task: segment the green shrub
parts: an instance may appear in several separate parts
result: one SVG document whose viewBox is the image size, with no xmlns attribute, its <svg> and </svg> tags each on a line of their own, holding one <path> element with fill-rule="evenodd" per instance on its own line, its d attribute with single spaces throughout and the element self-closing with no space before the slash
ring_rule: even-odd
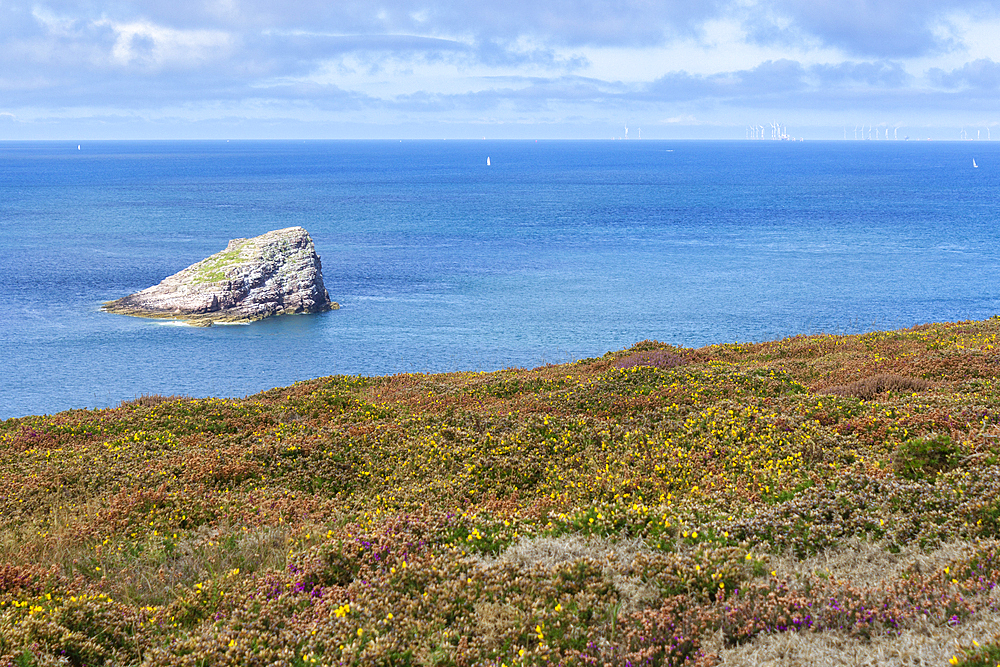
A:
<svg viewBox="0 0 1000 667">
<path fill-rule="evenodd" d="M 950 663 L 959 667 L 992 667 L 997 664 L 1000 664 L 1000 640 L 984 646 L 978 646 L 972 650 L 968 650 L 963 658 L 959 658 L 955 655 L 950 661 Z"/>
<path fill-rule="evenodd" d="M 908 440 L 900 445 L 893 454 L 894 471 L 899 476 L 912 480 L 916 480 L 950 470 L 957 466 L 960 460 L 960 449 L 947 434 L 930 434 L 926 436 Z"/>
</svg>

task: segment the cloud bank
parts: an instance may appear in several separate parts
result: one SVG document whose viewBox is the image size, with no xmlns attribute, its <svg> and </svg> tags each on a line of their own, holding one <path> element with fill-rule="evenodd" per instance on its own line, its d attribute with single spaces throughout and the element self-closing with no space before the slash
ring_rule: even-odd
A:
<svg viewBox="0 0 1000 667">
<path fill-rule="evenodd" d="M 430 127 L 446 135 L 450 126 L 460 134 L 472 128 L 524 128 L 527 137 L 549 127 L 616 128 L 623 122 L 644 123 L 647 137 L 685 125 L 715 128 L 722 135 L 779 115 L 794 126 L 837 126 L 866 121 L 920 125 L 993 124 L 1000 116 L 992 107 L 1000 80 L 1000 47 L 991 37 L 1000 26 L 1000 1 L 931 0 L 710 0 L 696 4 L 685 0 L 513 0 L 502 5 L 451 0 L 325 1 L 195 0 L 92 3 L 75 0 L 11 1 L 0 6 L 0 138 L 33 133 L 68 134 L 92 121 L 107 134 L 155 132 L 166 124 L 183 135 L 183 127 L 243 125 L 267 134 L 283 124 L 313 134 L 324 125 L 329 135 L 379 134 L 374 128 Z"/>
</svg>

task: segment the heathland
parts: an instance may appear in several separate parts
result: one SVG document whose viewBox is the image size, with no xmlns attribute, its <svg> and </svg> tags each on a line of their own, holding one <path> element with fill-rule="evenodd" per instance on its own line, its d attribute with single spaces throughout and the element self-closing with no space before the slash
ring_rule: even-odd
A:
<svg viewBox="0 0 1000 667">
<path fill-rule="evenodd" d="M 818 335 L 689 349 L 652 342 L 568 364 L 480 373 L 324 377 L 240 399 L 144 396 L 112 408 L 12 419 L 0 423 L 0 665 L 471 665 L 918 664 L 994 665 L 1000 662 L 1000 387 L 999 318 L 846 336 Z"/>
</svg>

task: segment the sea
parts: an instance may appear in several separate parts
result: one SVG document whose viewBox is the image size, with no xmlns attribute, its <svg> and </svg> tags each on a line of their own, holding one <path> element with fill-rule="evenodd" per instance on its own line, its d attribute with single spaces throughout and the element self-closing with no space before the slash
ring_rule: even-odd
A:
<svg viewBox="0 0 1000 667">
<path fill-rule="evenodd" d="M 806 141 L 210 141 L 0 142 L 0 419 L 114 405 L 145 394 L 238 397 L 320 376 L 483 371 L 592 358 L 649 339 L 685 346 L 768 340 L 810 333 L 858 333 L 930 322 L 988 318 L 1000 312 L 1000 142 Z M 229 240 L 296 225 L 307 228 L 322 259 L 325 284 L 339 311 L 275 318 L 248 325 L 203 328 L 103 313 L 101 303 L 138 291 L 226 247 Z"/>
</svg>

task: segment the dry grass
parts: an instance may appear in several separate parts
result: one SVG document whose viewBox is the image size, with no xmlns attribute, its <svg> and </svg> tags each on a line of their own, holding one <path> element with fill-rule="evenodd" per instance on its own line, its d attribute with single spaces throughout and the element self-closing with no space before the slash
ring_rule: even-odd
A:
<svg viewBox="0 0 1000 667">
<path fill-rule="evenodd" d="M 520 627 L 524 622 L 524 615 L 513 605 L 499 603 L 481 602 L 474 605 L 476 617 L 476 629 L 491 641 L 496 640 Z"/>
<path fill-rule="evenodd" d="M 832 632 L 786 632 L 759 636 L 753 641 L 739 647 L 718 649 L 717 653 L 723 665 L 751 667 L 776 666 L 788 667 L 841 666 L 857 667 L 940 666 L 948 665 L 951 658 L 961 655 L 960 647 L 971 646 L 972 642 L 993 635 L 1000 626 L 1000 613 L 993 611 L 982 611 L 970 620 L 957 626 L 923 624 L 920 628 L 907 629 L 898 634 L 883 634 L 868 641 Z"/>
<path fill-rule="evenodd" d="M 987 548 L 999 544 L 994 540 L 985 540 L 975 543 L 964 541 L 948 542 L 929 552 L 925 552 L 915 545 L 908 545 L 895 552 L 890 551 L 886 544 L 852 538 L 835 548 L 829 549 L 807 559 L 797 559 L 792 555 L 772 556 L 768 564 L 780 578 L 792 580 L 813 575 L 825 576 L 858 588 L 870 588 L 898 579 L 903 572 L 931 573 L 973 554 L 977 548 Z"/>
<path fill-rule="evenodd" d="M 628 613 L 652 604 L 661 596 L 657 589 L 639 578 L 621 573 L 629 570 L 638 556 L 655 554 L 642 539 L 625 539 L 621 540 L 573 534 L 556 537 L 523 538 L 503 551 L 496 559 L 476 558 L 483 567 L 513 565 L 522 570 L 541 569 L 550 571 L 561 566 L 582 561 L 590 561 L 602 569 L 605 578 L 614 588 L 620 599 L 619 613 Z"/>
<path fill-rule="evenodd" d="M 105 560 L 104 571 L 119 571 L 111 589 L 116 598 L 129 601 L 136 605 L 161 604 L 171 598 L 163 593 L 179 587 L 189 587 L 200 581 L 218 578 L 233 570 L 249 573 L 286 569 L 289 540 L 288 530 L 279 528 L 268 528 L 255 531 L 233 532 L 204 528 L 189 537 L 172 544 L 165 539 L 150 540 L 145 551 L 140 558 L 124 558 L 112 551 Z"/>
<path fill-rule="evenodd" d="M 923 617 L 914 627 L 903 628 L 899 633 L 889 632 L 867 639 L 833 631 L 762 634 L 746 644 L 735 647 L 725 647 L 718 636 L 706 644 L 706 650 L 718 654 L 722 664 L 747 667 L 772 666 L 840 665 L 854 667 L 946 665 L 953 656 L 961 655 L 960 649 L 992 635 L 1000 628 L 1000 614 L 995 603 L 1000 602 L 1000 588 L 994 588 L 990 596 L 994 603 L 960 624 L 934 623 Z M 976 551 L 977 544 L 969 542 L 951 542 L 929 552 L 910 546 L 896 553 L 888 552 L 886 545 L 853 539 L 840 546 L 803 560 L 788 556 L 771 558 L 770 563 L 779 579 L 796 580 L 818 574 L 857 588 L 873 588 L 898 582 L 905 571 L 930 573 L 968 557 Z M 997 544 L 994 539 L 979 543 L 979 548 Z"/>
<path fill-rule="evenodd" d="M 599 563 L 616 561 L 623 564 L 629 564 L 641 553 L 652 553 L 641 539 L 627 540 L 612 540 L 600 537 L 590 537 L 578 535 L 565 535 L 556 537 L 523 538 L 505 550 L 497 560 L 501 563 L 511 563 L 525 568 L 539 566 L 548 569 L 564 564 L 586 559 Z"/>
<path fill-rule="evenodd" d="M 165 603 L 173 599 L 173 591 L 179 587 L 189 587 L 200 581 L 216 578 L 236 569 L 248 573 L 286 569 L 290 539 L 289 530 L 283 527 L 266 527 L 256 530 L 203 527 L 178 539 L 163 534 L 147 535 L 141 540 L 90 543 L 81 541 L 66 533 L 38 532 L 28 528 L 0 530 L 0 562 L 17 562 L 28 551 L 33 552 L 35 562 L 58 565 L 58 572 L 97 581 L 114 598 L 140 606 Z M 115 573 L 109 579 L 105 573 Z"/>
</svg>

